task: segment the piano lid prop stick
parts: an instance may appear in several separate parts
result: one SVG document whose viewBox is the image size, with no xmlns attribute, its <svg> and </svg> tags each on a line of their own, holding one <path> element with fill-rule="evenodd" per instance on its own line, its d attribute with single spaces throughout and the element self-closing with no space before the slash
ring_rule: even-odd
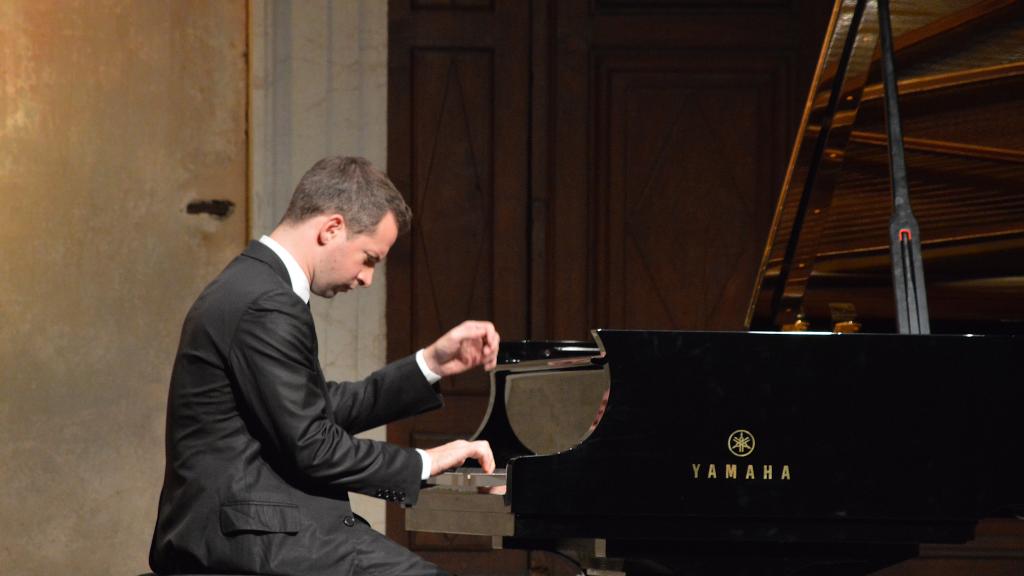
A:
<svg viewBox="0 0 1024 576">
<path fill-rule="evenodd" d="M 900 334 L 930 334 L 930 329 L 919 230 L 910 205 L 902 131 L 898 105 L 898 96 L 889 5 L 889 0 L 877 0 L 884 90 L 884 104 L 890 162 L 890 173 L 894 208 L 890 223 L 890 235 L 893 281 L 895 294 L 897 323 Z"/>
</svg>

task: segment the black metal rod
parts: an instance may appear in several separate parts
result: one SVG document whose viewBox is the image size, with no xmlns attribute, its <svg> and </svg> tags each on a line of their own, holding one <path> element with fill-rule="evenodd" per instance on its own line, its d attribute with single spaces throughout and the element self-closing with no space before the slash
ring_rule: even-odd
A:
<svg viewBox="0 0 1024 576">
<path fill-rule="evenodd" d="M 898 90 L 895 69 L 890 13 L 888 0 L 877 0 L 880 38 L 885 111 L 890 161 L 890 174 L 893 199 L 893 212 L 890 222 L 890 235 L 893 277 L 896 305 L 896 314 L 899 334 L 929 334 L 930 329 L 918 224 L 911 209 L 901 124 L 898 105 Z"/>
</svg>

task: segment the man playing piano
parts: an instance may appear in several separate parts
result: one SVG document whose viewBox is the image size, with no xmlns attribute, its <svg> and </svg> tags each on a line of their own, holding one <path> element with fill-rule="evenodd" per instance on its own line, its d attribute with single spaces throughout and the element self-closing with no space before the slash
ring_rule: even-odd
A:
<svg viewBox="0 0 1024 576">
<path fill-rule="evenodd" d="M 423 479 L 475 457 L 490 472 L 495 467 L 488 443 L 458 441 L 424 451 L 353 437 L 360 431 L 441 406 L 442 400 L 432 385 L 441 378 L 481 366 L 490 370 L 495 364 L 500 338 L 491 322 L 465 321 L 416 354 L 385 366 L 361 382 L 326 382 L 320 367 L 314 323 L 308 305 L 310 292 L 326 298 L 371 283 L 375 265 L 383 260 L 399 234 L 409 228 L 411 211 L 388 178 L 362 158 L 329 157 L 318 162 L 302 177 L 282 221 L 271 234 L 251 243 L 202 293 L 186 316 L 171 381 L 167 415 L 165 476 L 150 556 L 151 567 L 159 574 L 218 573 L 321 575 L 373 574 L 404 575 L 444 574 L 440 569 L 372 530 L 349 506 L 348 490 L 413 505 Z"/>
</svg>

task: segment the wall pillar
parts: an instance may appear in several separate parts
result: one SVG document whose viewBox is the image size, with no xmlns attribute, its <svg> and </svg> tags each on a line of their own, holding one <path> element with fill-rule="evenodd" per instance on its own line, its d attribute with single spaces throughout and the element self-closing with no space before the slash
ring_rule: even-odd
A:
<svg viewBox="0 0 1024 576">
<path fill-rule="evenodd" d="M 253 239 L 272 230 L 280 218 L 301 175 L 321 157 L 337 154 L 363 156 L 382 169 L 386 167 L 387 76 L 387 3 L 378 0 L 312 1 L 250 0 L 250 140 L 252 164 L 250 229 Z M 378 267 L 372 286 L 329 300 L 313 297 L 312 305 L 320 347 L 320 361 L 328 378 L 339 380 L 360 379 L 385 363 L 385 322 L 386 268 Z M 353 507 L 382 533 L 384 529 L 384 501 L 352 494 Z M 385 440 L 383 426 L 360 436 Z"/>
</svg>

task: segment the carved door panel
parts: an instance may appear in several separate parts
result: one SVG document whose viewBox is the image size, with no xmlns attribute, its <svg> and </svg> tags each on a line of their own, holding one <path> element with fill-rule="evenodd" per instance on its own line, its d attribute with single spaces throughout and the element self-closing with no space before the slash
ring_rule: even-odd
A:
<svg viewBox="0 0 1024 576">
<path fill-rule="evenodd" d="M 546 153 L 534 162 L 534 170 L 545 169 L 552 177 L 532 190 L 546 214 L 542 235 L 535 230 L 534 252 L 542 251 L 544 262 L 534 262 L 533 333 L 558 338 L 581 338 L 594 326 L 659 329 L 740 329 L 786 162 L 831 8 L 830 3 L 793 1 L 731 2 L 670 1 L 638 3 L 614 0 L 573 0 L 552 4 L 548 24 L 554 40 L 547 49 L 551 89 L 547 101 L 549 124 Z"/>
<path fill-rule="evenodd" d="M 529 38 L 528 2 L 465 2 L 392 1 L 389 12 L 389 132 L 388 173 L 406 195 L 414 214 L 413 230 L 392 249 L 388 265 L 388 349 L 391 359 L 413 352 L 466 318 L 493 319 L 506 340 L 527 337 L 528 269 L 527 265 Z M 446 407 L 434 413 L 388 426 L 389 441 L 426 448 L 460 437 L 470 437 L 485 414 L 489 391 L 487 375 L 480 371 L 442 381 Z M 491 553 L 491 539 L 405 532 L 401 509 L 388 509 L 388 536 L 458 573 L 517 574 L 524 572 L 526 555 L 518 551 Z"/>
</svg>

